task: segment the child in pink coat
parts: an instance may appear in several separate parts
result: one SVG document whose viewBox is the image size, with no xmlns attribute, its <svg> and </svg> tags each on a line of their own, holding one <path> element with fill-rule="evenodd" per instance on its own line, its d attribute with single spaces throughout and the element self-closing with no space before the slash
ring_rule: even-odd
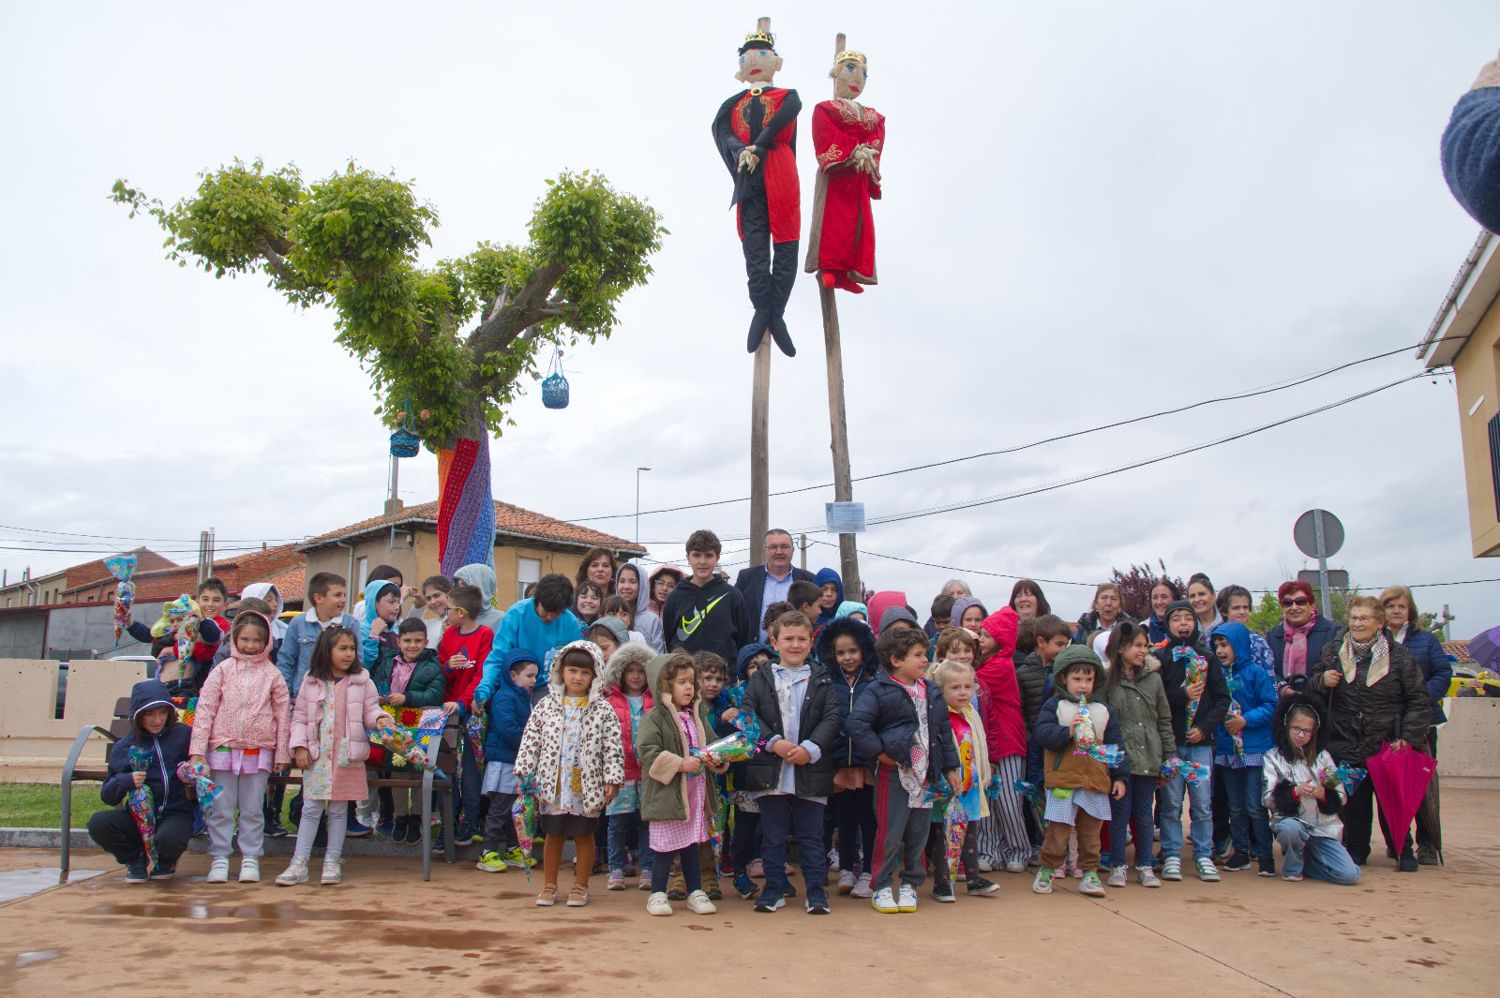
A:
<svg viewBox="0 0 1500 998">
<path fill-rule="evenodd" d="M 296 697 L 289 740 L 296 766 L 303 771 L 303 806 L 293 860 L 276 881 L 281 887 L 308 882 L 308 863 L 322 815 L 328 811 L 327 843 L 320 882 L 325 886 L 341 883 L 341 857 L 349 810 L 345 802 L 365 800 L 367 793 L 365 762 L 370 756 L 369 731 L 393 726 L 394 720 L 380 708 L 378 691 L 359 661 L 355 633 L 335 625 L 322 632 L 313 651 L 309 670 Z"/>
<path fill-rule="evenodd" d="M 189 751 L 192 762 L 207 762 L 214 780 L 224 790 L 207 815 L 211 864 L 206 883 L 228 882 L 230 847 L 237 809 L 239 813 L 238 845 L 242 858 L 239 882 L 258 883 L 264 826 L 263 799 L 271 773 L 289 764 L 289 694 L 284 679 L 270 659 L 271 627 L 267 617 L 253 610 L 238 614 L 230 633 L 232 653 L 209 673 L 200 692 Z"/>
</svg>

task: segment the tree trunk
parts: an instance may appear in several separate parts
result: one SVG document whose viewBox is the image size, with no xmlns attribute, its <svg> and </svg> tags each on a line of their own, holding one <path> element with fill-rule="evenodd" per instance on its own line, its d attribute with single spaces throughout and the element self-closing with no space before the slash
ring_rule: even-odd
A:
<svg viewBox="0 0 1500 998">
<path fill-rule="evenodd" d="M 476 411 L 469 416 L 464 433 L 451 448 L 438 451 L 439 498 L 438 531 L 440 558 L 440 574 L 451 579 L 460 567 L 477 563 L 492 567 L 495 532 L 495 506 L 492 493 L 489 431 Z"/>
</svg>

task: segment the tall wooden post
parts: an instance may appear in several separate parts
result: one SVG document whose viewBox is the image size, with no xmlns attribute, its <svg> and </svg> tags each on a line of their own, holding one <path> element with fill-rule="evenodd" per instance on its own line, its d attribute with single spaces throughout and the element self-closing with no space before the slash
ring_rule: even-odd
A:
<svg viewBox="0 0 1500 998">
<path fill-rule="evenodd" d="M 834 289 L 824 286 L 820 281 L 818 285 L 824 330 L 831 437 L 831 446 L 836 502 L 853 502 L 839 321 Z M 855 534 L 842 532 L 839 536 L 840 558 L 840 571 L 845 593 L 857 601 L 862 593 Z M 846 49 L 846 36 L 840 32 L 836 37 L 834 52 L 835 58 Z"/>
<path fill-rule="evenodd" d="M 764 564 L 763 540 L 769 527 L 769 485 L 768 452 L 769 388 L 771 365 L 771 338 L 768 334 L 762 340 L 754 355 L 751 422 L 751 492 L 750 515 L 750 563 L 752 567 Z"/>
</svg>

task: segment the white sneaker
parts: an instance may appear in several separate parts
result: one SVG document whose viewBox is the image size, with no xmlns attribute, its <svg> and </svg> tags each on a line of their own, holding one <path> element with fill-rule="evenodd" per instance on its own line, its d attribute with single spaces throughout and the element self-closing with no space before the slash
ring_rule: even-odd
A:
<svg viewBox="0 0 1500 998">
<path fill-rule="evenodd" d="M 309 882 L 309 876 L 307 862 L 294 857 L 286 870 L 275 879 L 276 884 L 282 886 L 292 886 Z"/>
<path fill-rule="evenodd" d="M 340 884 L 342 880 L 341 869 L 341 858 L 330 859 L 325 857 L 322 868 L 320 884 L 325 886 Z"/>
<path fill-rule="evenodd" d="M 853 888 L 850 892 L 851 896 L 858 898 L 869 898 L 873 895 L 873 891 L 871 881 L 871 875 L 867 873 L 861 873 L 858 877 Z"/>
<path fill-rule="evenodd" d="M 213 857 L 209 871 L 205 879 L 205 883 L 218 884 L 227 883 L 229 879 L 230 865 L 228 857 Z"/>
<path fill-rule="evenodd" d="M 1159 888 L 1161 885 L 1161 881 L 1151 866 L 1142 866 L 1137 869 L 1138 879 L 1141 886 L 1149 888 Z"/>
<path fill-rule="evenodd" d="M 673 910 L 665 892 L 653 892 L 648 898 L 646 909 L 648 914 L 654 916 L 669 916 L 673 915 Z"/>
<path fill-rule="evenodd" d="M 918 897 L 916 891 L 910 884 L 902 883 L 897 894 L 899 911 L 904 912 L 913 912 L 917 911 Z"/>
<path fill-rule="evenodd" d="M 831 872 L 840 870 L 839 861 L 839 855 L 837 849 L 829 849 L 827 857 L 827 870 Z"/>
<path fill-rule="evenodd" d="M 238 879 L 239 883 L 260 883 L 259 861 L 257 857 L 244 857 L 242 862 Z"/>
<path fill-rule="evenodd" d="M 1107 886 L 1113 888 L 1122 888 L 1126 886 L 1128 881 L 1128 868 L 1122 865 L 1112 868 L 1109 873 L 1107 880 Z"/>
<path fill-rule="evenodd" d="M 894 913 L 899 913 L 901 910 L 893 893 L 890 888 L 883 888 L 873 893 L 872 906 L 877 912 L 885 914 Z"/>
<path fill-rule="evenodd" d="M 995 862 L 988 857 L 981 856 L 978 861 L 979 870 L 982 872 L 994 872 L 995 868 Z"/>
<path fill-rule="evenodd" d="M 689 894 L 686 900 L 686 907 L 691 913 L 704 915 L 717 913 L 717 908 L 704 891 L 700 889 Z M 648 912 L 650 907 L 648 902 Z"/>
<path fill-rule="evenodd" d="M 1015 874 L 1024 874 L 1027 869 L 1027 865 L 1025 861 L 1010 861 L 1005 864 L 1005 872 Z"/>
<path fill-rule="evenodd" d="M 1179 857 L 1168 857 L 1163 859 L 1163 868 L 1160 878 L 1165 881 L 1182 881 L 1181 861 Z"/>
<path fill-rule="evenodd" d="M 848 870 L 841 871 L 837 883 L 837 890 L 840 895 L 849 895 L 857 883 L 858 879 L 852 870 Z"/>
</svg>

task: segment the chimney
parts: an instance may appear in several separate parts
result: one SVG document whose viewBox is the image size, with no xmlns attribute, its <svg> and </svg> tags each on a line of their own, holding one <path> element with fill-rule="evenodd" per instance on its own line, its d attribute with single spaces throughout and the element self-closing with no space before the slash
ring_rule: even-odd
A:
<svg viewBox="0 0 1500 998">
<path fill-rule="evenodd" d="M 404 510 L 404 502 L 400 498 L 392 497 L 385 500 L 383 516 L 393 516 L 398 514 Z"/>
</svg>

